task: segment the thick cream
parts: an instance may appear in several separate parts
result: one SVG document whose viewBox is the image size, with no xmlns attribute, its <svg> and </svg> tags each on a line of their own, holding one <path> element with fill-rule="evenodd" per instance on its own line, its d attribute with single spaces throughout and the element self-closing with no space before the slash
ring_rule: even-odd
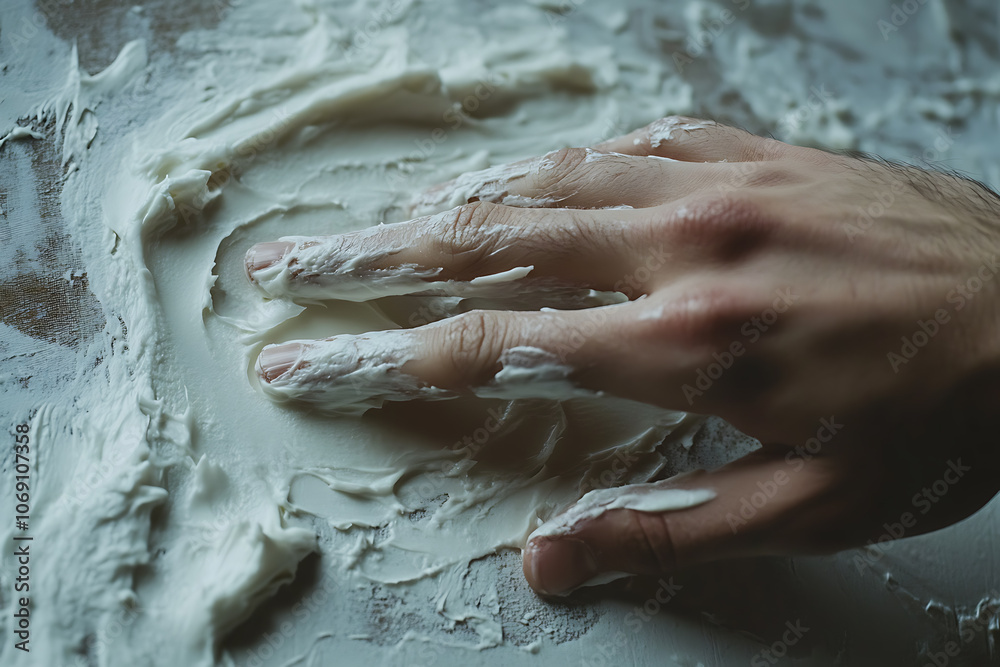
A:
<svg viewBox="0 0 1000 667">
<path fill-rule="evenodd" d="M 582 523 L 596 519 L 609 510 L 626 509 L 649 513 L 658 513 L 689 508 L 703 504 L 716 497 L 716 493 L 710 489 L 685 489 L 665 487 L 663 483 L 631 485 L 628 489 L 597 489 L 589 492 L 562 514 L 536 528 L 529 537 L 529 541 L 539 538 L 569 535 Z"/>
<path fill-rule="evenodd" d="M 716 615 L 730 629 L 691 625 L 664 611 L 638 621 L 631 601 L 552 606 L 533 597 L 521 578 L 518 552 L 529 534 L 593 489 L 639 483 L 721 463 L 756 446 L 731 431 L 693 417 L 597 396 L 578 396 L 568 369 L 539 349 L 511 349 L 496 380 L 504 390 L 571 400 L 498 400 L 488 385 L 476 397 L 415 403 L 396 401 L 358 416 L 338 417 L 273 401 L 255 384 L 254 361 L 264 345 L 334 336 L 357 342 L 351 355 L 317 360 L 380 377 L 383 394 L 404 397 L 413 387 L 393 371 L 410 352 L 403 346 L 377 348 L 378 365 L 356 352 L 397 328 L 423 325 L 479 306 L 582 307 L 614 302 L 614 295 L 536 290 L 528 267 L 467 282 L 438 280 L 433 268 L 362 275 L 357 255 L 325 267 L 320 251 L 296 250 L 316 271 L 316 281 L 292 284 L 279 266 L 253 288 L 244 277 L 244 254 L 255 242 L 354 233 L 409 219 L 415 199 L 420 214 L 435 215 L 474 196 L 510 204 L 556 205 L 511 196 L 509 165 L 567 146 L 593 145 L 669 114 L 709 115 L 788 140 L 936 161 L 1000 184 L 995 144 L 998 96 L 989 3 L 928 3 L 884 40 L 877 21 L 891 18 L 893 2 L 717 3 L 612 2 L 496 4 L 471 15 L 467 3 L 275 3 L 248 0 L 220 6 L 150 5 L 114 15 L 113 25 L 77 6 L 14 3 L 4 14 L 1 75 L 0 273 L 6 294 L 24 295 L 2 311 L 0 392 L 9 424 L 31 424 L 32 653 L 11 648 L 12 524 L 1 524 L 2 665 L 176 665 L 324 663 L 509 664 L 520 662 L 748 662 L 780 636 L 754 624 L 762 618 L 823 615 L 796 650 L 817 665 L 860 656 L 882 665 L 899 661 L 885 646 L 938 648 L 975 617 L 995 615 L 989 570 L 978 558 L 997 541 L 995 507 L 944 534 L 906 541 L 861 573 L 849 554 L 823 560 L 797 559 L 792 579 L 760 578 L 804 602 L 794 610 L 763 599 L 751 613 Z M 326 385 L 337 405 L 368 407 L 372 395 Z M 268 601 L 293 576 L 290 607 Z M 718 33 L 705 28 L 724 8 L 734 16 Z M 693 128 L 676 126 L 657 134 L 661 146 Z M 114 49 L 98 51 L 82 34 L 83 25 Z M 3 475 L 0 502 L 14 507 L 10 476 Z M 676 498 L 631 498 L 655 510 Z M 962 651 L 973 661 L 986 649 L 970 641 Z M 259 624 L 230 631 L 256 609 Z M 890 569 L 902 583 L 887 591 L 883 580 Z M 920 605 L 900 605 L 904 588 Z M 457 177 L 449 190 L 428 189 Z"/>
</svg>

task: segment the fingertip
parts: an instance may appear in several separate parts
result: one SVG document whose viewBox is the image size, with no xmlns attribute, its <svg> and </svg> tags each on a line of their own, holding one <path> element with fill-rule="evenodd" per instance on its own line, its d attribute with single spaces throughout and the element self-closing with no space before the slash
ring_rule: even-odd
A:
<svg viewBox="0 0 1000 667">
<path fill-rule="evenodd" d="M 304 347 L 301 343 L 289 343 L 280 345 L 271 345 L 264 348 L 259 355 L 256 364 L 256 371 L 260 379 L 269 384 L 292 369 L 301 357 Z"/>
<path fill-rule="evenodd" d="M 571 537 L 541 537 L 529 540 L 523 555 L 523 570 L 528 583 L 539 594 L 549 596 L 565 596 L 591 580 L 599 573 L 598 561 L 590 547 L 584 541 Z"/>
<path fill-rule="evenodd" d="M 245 258 L 245 268 L 247 277 L 251 282 L 255 282 L 254 277 L 255 273 L 272 266 L 283 259 L 295 246 L 289 242 L 280 241 L 278 242 L 269 242 L 256 244 L 247 251 Z"/>
</svg>

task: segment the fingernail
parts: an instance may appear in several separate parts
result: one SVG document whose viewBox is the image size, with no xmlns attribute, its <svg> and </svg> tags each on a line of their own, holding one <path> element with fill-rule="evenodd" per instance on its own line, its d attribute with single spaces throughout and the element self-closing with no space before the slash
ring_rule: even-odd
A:
<svg viewBox="0 0 1000 667">
<path fill-rule="evenodd" d="M 290 344 L 268 346 L 263 349 L 258 357 L 256 368 L 259 377 L 269 383 L 273 381 L 291 369 L 302 354 L 303 346 L 297 343 L 288 343 Z"/>
<path fill-rule="evenodd" d="M 530 541 L 527 547 L 534 588 L 541 594 L 553 596 L 564 596 L 598 575 L 598 564 L 593 552 L 585 542 L 572 538 L 540 538 Z"/>
<path fill-rule="evenodd" d="M 291 249 L 295 247 L 293 243 L 285 242 L 267 242 L 254 245 L 247 251 L 245 259 L 245 264 L 248 277 L 253 281 L 253 273 L 269 267 L 281 260 Z"/>
</svg>

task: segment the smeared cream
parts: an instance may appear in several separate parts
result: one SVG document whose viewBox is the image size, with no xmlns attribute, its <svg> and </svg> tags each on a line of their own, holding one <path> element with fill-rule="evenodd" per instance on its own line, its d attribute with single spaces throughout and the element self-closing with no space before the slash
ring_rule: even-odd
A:
<svg viewBox="0 0 1000 667">
<path fill-rule="evenodd" d="M 536 207 L 553 206 L 565 198 L 541 195 L 531 197 L 509 192 L 512 185 L 525 178 L 553 168 L 555 165 L 550 152 L 542 156 L 516 163 L 496 165 L 482 170 L 462 174 L 452 181 L 425 191 L 412 201 L 411 210 L 414 215 L 426 215 L 474 201 L 484 201 L 514 206 Z"/>
<path fill-rule="evenodd" d="M 269 298 L 307 303 L 328 300 L 363 302 L 396 296 L 418 295 L 426 298 L 425 307 L 444 316 L 459 314 L 463 300 L 473 300 L 482 307 L 501 308 L 512 306 L 527 308 L 554 307 L 565 309 L 621 303 L 628 299 L 621 292 L 601 292 L 548 277 L 532 277 L 533 266 L 519 266 L 465 280 L 439 279 L 443 268 L 396 261 L 395 257 L 412 246 L 419 237 L 446 237 L 453 215 L 442 213 L 411 221 L 378 226 L 343 235 L 315 237 L 281 237 L 278 241 L 291 246 L 280 259 L 265 267 L 251 270 L 250 277 L 256 287 Z M 479 233 L 501 248 L 513 242 L 514 230 L 508 226 L 496 225 Z M 251 248 L 246 258 L 254 262 L 255 251 Z"/>
<path fill-rule="evenodd" d="M 350 336 L 343 336 L 321 341 L 291 341 L 284 346 L 299 346 L 299 352 L 287 371 L 270 381 L 261 381 L 262 390 L 275 401 L 298 400 L 315 406 L 324 411 L 345 414 L 359 414 L 372 407 L 380 407 L 386 401 L 398 401 L 414 399 L 442 399 L 456 397 L 455 393 L 428 386 L 402 370 L 403 365 L 414 357 L 412 334 L 404 331 L 384 331 Z M 264 349 L 264 355 L 278 346 L 272 346 Z M 264 372 L 258 360 L 257 372 Z"/>
<path fill-rule="evenodd" d="M 15 126 L 5 135 L 0 138 L 0 149 L 9 141 L 28 139 L 42 139 L 45 135 L 30 128 L 19 126 Z"/>
<path fill-rule="evenodd" d="M 410 331 L 398 330 L 341 336 L 319 341 L 300 340 L 266 347 L 257 363 L 257 373 L 262 377 L 265 371 L 261 361 L 276 350 L 298 349 L 295 358 L 287 360 L 287 370 L 269 381 L 262 379 L 260 385 L 266 395 L 277 401 L 297 400 L 326 412 L 344 414 L 360 414 L 373 407 L 381 407 L 385 401 L 457 399 L 459 393 L 431 386 L 403 370 L 404 365 L 419 355 L 419 337 Z M 507 349 L 500 356 L 501 369 L 486 386 L 470 388 L 472 394 L 485 398 L 517 399 L 524 398 L 564 399 L 599 396 L 597 392 L 578 387 L 569 379 L 573 369 L 561 363 L 556 355 L 537 348 L 524 346 Z"/>
<path fill-rule="evenodd" d="M 656 121 L 649 126 L 649 139 L 651 147 L 658 148 L 664 143 L 674 139 L 674 133 L 679 131 L 686 132 L 690 132 L 717 125 L 714 121 L 696 121 L 682 117 L 670 116 Z"/>
<path fill-rule="evenodd" d="M 694 632 L 663 614 L 628 636 L 629 605 L 553 606 L 535 599 L 521 578 L 518 553 L 537 522 L 597 485 L 617 487 L 724 462 L 757 446 L 716 422 L 604 397 L 545 400 L 460 399 L 388 406 L 361 419 L 335 419 L 273 403 L 250 382 L 251 356 L 263 344 L 415 326 L 481 306 L 476 296 L 383 296 L 364 303 L 347 299 L 366 292 L 348 279 L 326 296 L 301 297 L 278 287 L 269 301 L 246 284 L 242 256 L 251 245 L 287 236 L 314 238 L 407 219 L 413 195 L 459 174 L 512 163 L 561 147 L 593 145 L 669 114 L 711 113 L 794 141 L 947 164 L 1000 184 L 994 145 L 998 89 L 988 31 L 968 30 L 995 9 L 989 2 L 929 3 L 884 41 L 875 27 L 890 7 L 863 1 L 752 4 L 683 72 L 664 56 L 663 41 L 699 35 L 719 3 L 691 2 L 683 13 L 668 2 L 589 0 L 566 12 L 562 2 L 483 4 L 474 16 L 466 3 L 275 3 L 245 0 L 222 9 L 158 2 L 125 14 L 86 12 L 86 3 L 8 3 L 3 16 L 0 201 L 0 271 L 7 289 L 51 292 L 45 317 L 3 310 L 0 391 L 8 427 L 29 422 L 37 460 L 32 462 L 32 653 L 0 645 L 2 665 L 255 665 L 410 662 L 505 665 L 537 650 L 543 663 L 577 660 L 582 653 L 630 654 L 638 662 L 747 662 L 762 646 L 734 614 L 735 631 L 701 626 Z M 823 660 L 826 646 L 836 646 L 832 659 L 910 660 L 958 639 L 952 609 L 917 616 L 899 605 L 848 555 L 795 561 L 795 599 L 832 622 L 814 626 L 802 646 Z M 990 578 L 974 545 L 996 540 L 996 504 L 947 532 L 907 540 L 877 563 L 906 577 L 906 585 L 954 592 L 958 614 L 974 613 Z M 552 205 L 544 199 L 525 201 L 493 176 L 427 199 L 428 212 L 468 200 L 470 192 L 504 203 Z M 535 272 L 491 277 L 524 307 L 536 308 Z M 572 373 L 544 355 L 530 357 L 538 377 L 509 385 L 560 384 Z M 836 99 L 810 99 L 819 72 L 830 72 Z M 752 614 L 785 622 L 787 609 L 766 598 Z M 228 642 L 226 634 L 256 607 L 266 615 Z M 295 574 L 297 581 L 281 605 L 264 600 Z M 17 570 L 13 549 L 0 552 L 0 579 Z M 0 478 L 0 501 L 13 508 L 11 476 Z M 861 16 L 876 38 L 850 41 Z M 894 655 L 875 658 L 891 625 Z M 579 293 L 572 307 L 599 305 L 599 295 Z M 962 656 L 988 660 L 987 648 L 969 644 Z M 441 279 L 407 275 L 407 290 Z M 0 540 L 9 545 L 17 528 L 4 522 Z M 12 620 L 12 597 L 3 595 L 2 618 Z M 74 39 L 83 25 L 104 39 Z M 889 88 L 874 70 L 894 73 Z"/>
<path fill-rule="evenodd" d="M 488 385 L 473 390 L 477 396 L 508 399 L 527 398 L 542 398 L 560 400 L 582 397 L 596 397 L 601 393 L 576 386 L 571 380 L 572 368 L 560 362 L 558 356 L 545 350 L 529 346 L 520 346 L 505 350 L 500 358 L 502 368 Z"/>
<path fill-rule="evenodd" d="M 575 531 L 581 524 L 595 519 L 612 510 L 625 509 L 653 513 L 679 510 L 695 507 L 708 502 L 717 496 L 712 489 L 681 489 L 671 486 L 672 482 L 657 482 L 646 484 L 639 484 L 621 488 L 603 488 L 590 491 L 563 513 L 547 521 L 534 530 L 528 538 L 529 542 L 535 539 L 567 535 Z"/>
<path fill-rule="evenodd" d="M 422 293 L 440 296 L 475 296 L 483 298 L 500 298 L 514 296 L 525 289 L 521 281 L 531 273 L 533 266 L 522 266 L 468 280 L 434 280 L 443 270 L 439 267 L 422 267 L 412 263 L 403 263 L 383 268 L 372 268 L 376 262 L 388 262 L 405 247 L 366 242 L 372 237 L 383 234 L 388 227 L 403 228 L 417 223 L 405 222 L 392 225 L 382 225 L 363 231 L 341 236 L 314 237 L 282 237 L 278 240 L 294 246 L 278 261 L 265 268 L 253 271 L 251 277 L 257 287 L 269 297 L 314 300 L 334 299 L 359 302 L 385 297 Z M 430 218 L 426 233 L 434 234 L 444 220 L 443 215 Z"/>
</svg>

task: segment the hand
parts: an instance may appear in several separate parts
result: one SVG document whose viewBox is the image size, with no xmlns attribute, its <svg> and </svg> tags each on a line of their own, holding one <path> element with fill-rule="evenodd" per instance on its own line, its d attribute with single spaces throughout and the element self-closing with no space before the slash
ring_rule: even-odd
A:
<svg viewBox="0 0 1000 667">
<path fill-rule="evenodd" d="M 257 369 L 272 394 L 334 407 L 353 402 L 362 390 L 371 406 L 381 401 L 466 394 L 561 397 L 600 392 L 685 411 L 718 415 L 763 443 L 762 449 L 719 469 L 618 491 L 590 500 L 537 531 L 524 550 L 524 574 L 539 592 L 560 595 L 605 572 L 663 573 L 701 562 L 751 555 L 826 552 L 935 530 L 970 515 L 996 494 L 998 401 L 1000 199 L 984 186 L 950 175 L 786 145 L 709 122 L 669 118 L 591 149 L 563 149 L 537 159 L 464 176 L 425 195 L 424 205 L 467 202 L 449 211 L 354 234 L 260 245 L 248 252 L 248 276 L 273 295 L 358 299 L 430 289 L 443 294 L 576 288 L 625 293 L 629 301 L 595 308 L 538 312 L 476 311 L 413 329 L 294 343 L 264 349 Z"/>
</svg>

